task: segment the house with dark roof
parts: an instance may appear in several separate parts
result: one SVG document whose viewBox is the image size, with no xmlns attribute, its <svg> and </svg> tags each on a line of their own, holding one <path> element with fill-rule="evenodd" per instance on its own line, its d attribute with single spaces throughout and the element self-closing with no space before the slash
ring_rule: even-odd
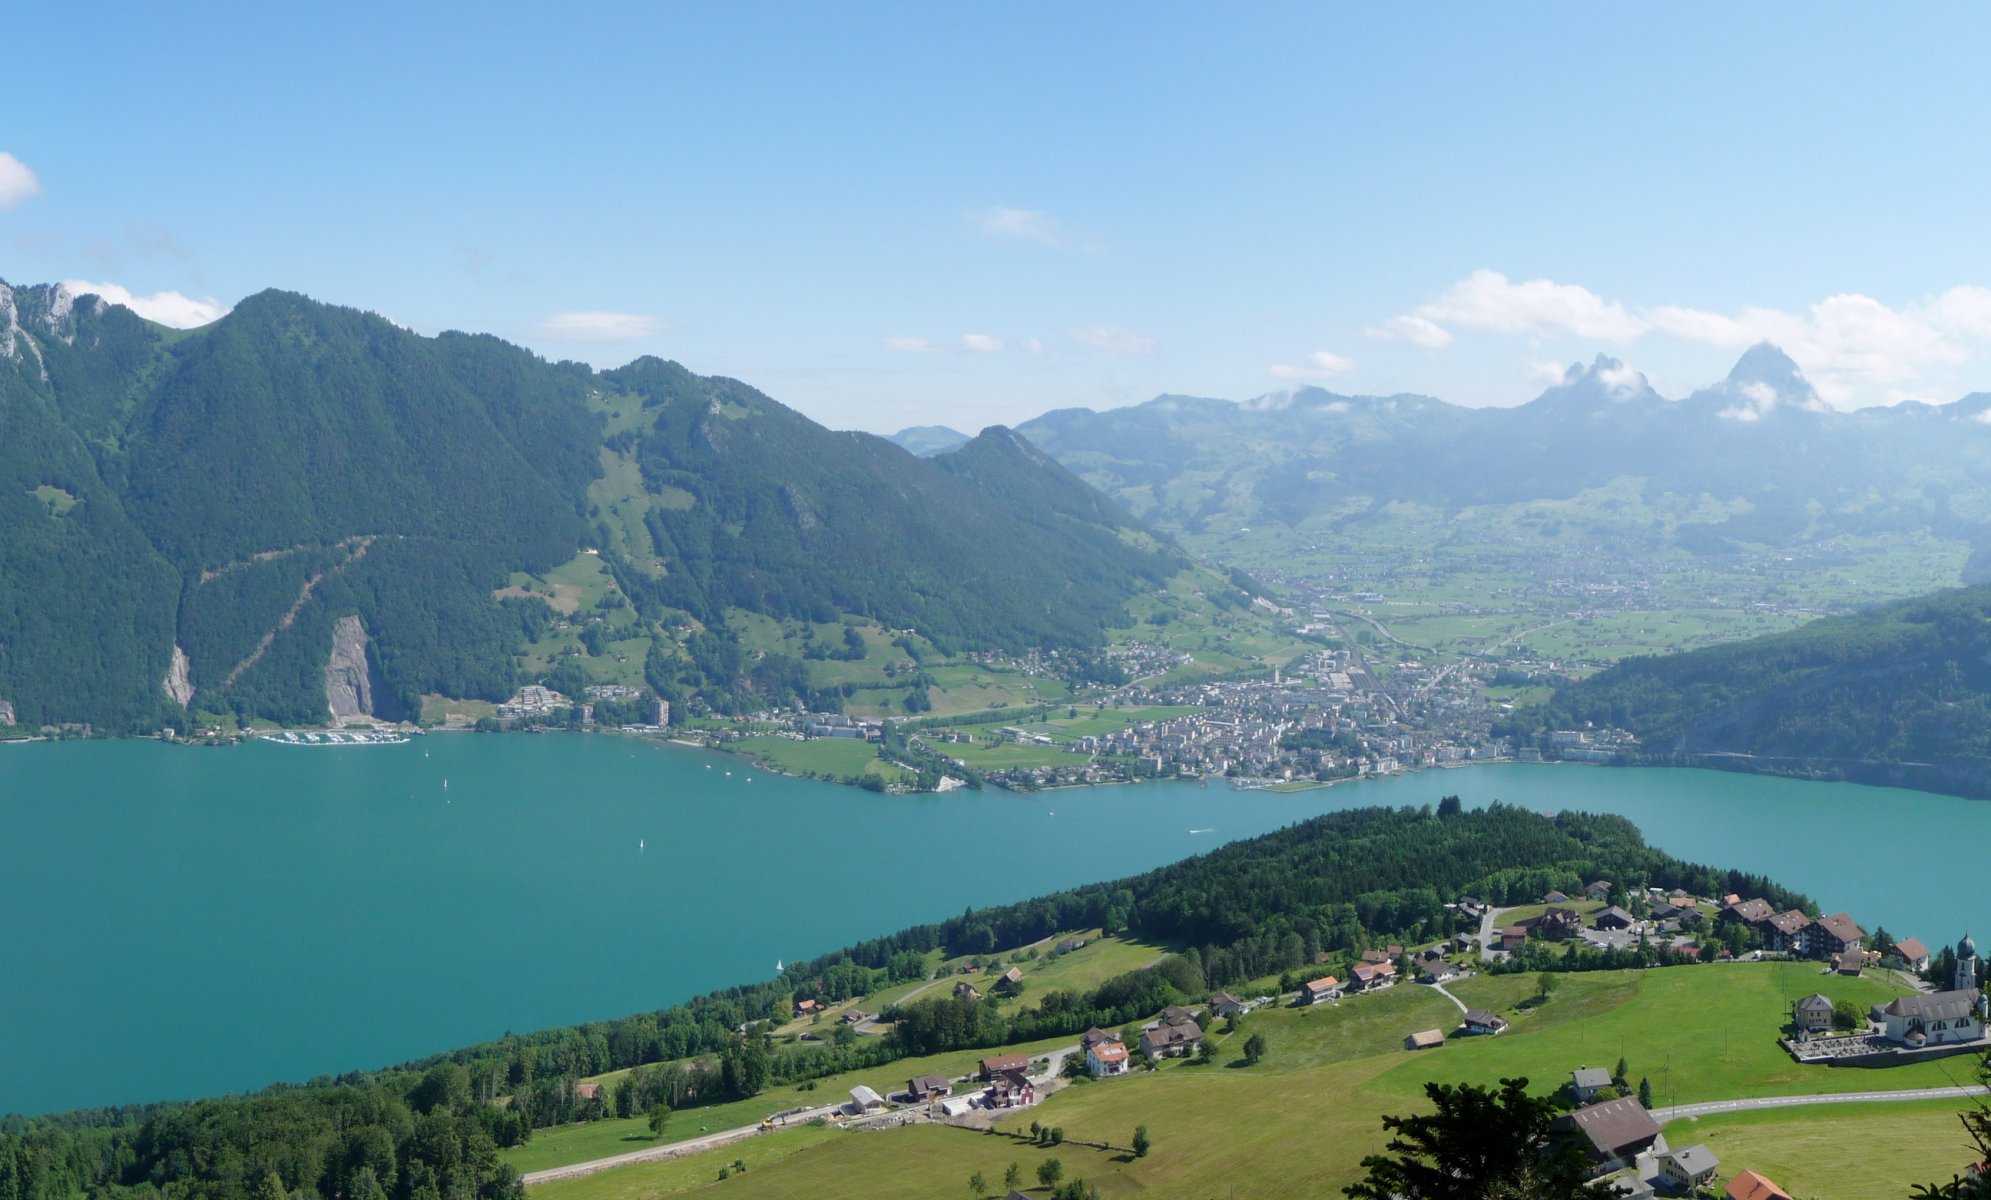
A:
<svg viewBox="0 0 1991 1200">
<path fill-rule="evenodd" d="M 1417 969 L 1419 981 L 1429 984 L 1439 983 L 1457 977 L 1461 972 L 1461 968 L 1457 965 L 1440 958 L 1435 960 L 1426 960 L 1420 963 Z"/>
<path fill-rule="evenodd" d="M 1462 1027 L 1467 1034 L 1482 1035 L 1497 1035 L 1509 1028 L 1509 1022 L 1504 1018 L 1488 1010 L 1473 1008 L 1468 1008 L 1463 1015 Z"/>
<path fill-rule="evenodd" d="M 1595 1174 L 1601 1174 L 1625 1167 L 1662 1140 L 1659 1125 L 1634 1096 L 1587 1105 L 1557 1119 L 1558 1126 L 1581 1133 L 1587 1140 Z"/>
<path fill-rule="evenodd" d="M 1865 951 L 1850 950 L 1833 956 L 1832 960 L 1834 970 L 1838 975 L 1856 977 L 1862 974 L 1867 961 Z"/>
<path fill-rule="evenodd" d="M 1746 900 L 1735 899 L 1726 904 L 1721 913 L 1721 919 L 1754 926 L 1774 915 L 1774 911 L 1766 900 L 1759 898 L 1753 898 Z"/>
<path fill-rule="evenodd" d="M 1170 1005 L 1164 1009 L 1160 1015 L 1160 1022 L 1165 1025 L 1172 1026 L 1179 1026 L 1194 1023 L 1198 1015 L 1197 1011 L 1176 1005 Z"/>
<path fill-rule="evenodd" d="M 946 1075 L 930 1074 L 909 1079 L 906 1091 L 915 1101 L 935 1099 L 949 1095 L 952 1089 L 952 1082 Z"/>
<path fill-rule="evenodd" d="M 957 998 L 978 1001 L 982 998 L 982 993 L 970 982 L 963 980 L 956 983 L 953 989 L 953 995 Z"/>
<path fill-rule="evenodd" d="M 1405 1048 L 1412 1051 L 1442 1047 L 1447 1039 L 1441 1030 L 1430 1029 L 1409 1034 L 1405 1040 Z"/>
<path fill-rule="evenodd" d="M 1006 1071 L 1027 1071 L 1030 1061 L 1029 1054 L 1005 1054 L 991 1056 L 981 1060 L 980 1067 L 982 1077 L 986 1080 L 993 1080 Z"/>
<path fill-rule="evenodd" d="M 1499 932 L 1500 949 L 1504 951 L 1512 951 L 1520 949 L 1526 943 L 1528 935 L 1528 926 L 1517 924 L 1501 928 Z"/>
<path fill-rule="evenodd" d="M 1080 1043 L 1081 1049 L 1089 1049 L 1095 1045 L 1110 1041 L 1120 1041 L 1119 1036 L 1102 1030 L 1095 1026 L 1090 1028 L 1081 1035 Z"/>
<path fill-rule="evenodd" d="M 1559 890 L 1551 890 L 1542 897 L 1542 903 L 1552 905 L 1565 903 L 1569 901 L 1569 896 Z"/>
<path fill-rule="evenodd" d="M 1584 890 L 1586 897 L 1591 900 L 1602 900 L 1608 897 L 1613 889 L 1613 885 L 1608 881 L 1600 879 L 1587 884 Z"/>
<path fill-rule="evenodd" d="M 1845 912 L 1819 917 L 1806 931 L 1803 952 L 1813 957 L 1828 958 L 1863 948 L 1865 933 Z"/>
<path fill-rule="evenodd" d="M 1217 1016 L 1227 1018 L 1244 1014 L 1247 1010 L 1244 1002 L 1226 992 L 1219 991 L 1210 998 L 1211 1011 Z"/>
<path fill-rule="evenodd" d="M 1592 926 L 1599 930 L 1628 930 L 1637 922 L 1631 913 L 1621 907 L 1613 905 L 1602 910 L 1593 917 Z"/>
<path fill-rule="evenodd" d="M 1161 1024 L 1143 1031 L 1140 1041 L 1140 1052 L 1150 1060 L 1186 1055 L 1194 1050 L 1204 1035 L 1200 1028 L 1193 1020 L 1179 1024 Z"/>
<path fill-rule="evenodd" d="M 1554 940 L 1562 940 L 1577 935 L 1582 930 L 1582 917 L 1575 909 L 1555 907 L 1549 909 L 1533 923 L 1545 937 Z"/>
<path fill-rule="evenodd" d="M 1012 966 L 999 977 L 992 986 L 993 990 L 1011 994 L 1019 993 L 1023 988 L 1025 978 L 1019 967 Z"/>
<path fill-rule="evenodd" d="M 1762 938 L 1764 948 L 1772 951 L 1802 953 L 1805 944 L 1806 932 L 1812 924 L 1811 919 L 1801 911 L 1793 909 L 1779 914 L 1774 914 L 1755 924 Z"/>
</svg>

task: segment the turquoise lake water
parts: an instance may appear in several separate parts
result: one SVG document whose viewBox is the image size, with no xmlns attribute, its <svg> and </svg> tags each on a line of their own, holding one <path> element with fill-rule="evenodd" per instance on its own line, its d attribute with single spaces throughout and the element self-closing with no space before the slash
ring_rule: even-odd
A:
<svg viewBox="0 0 1991 1200">
<path fill-rule="evenodd" d="M 505 1033 L 653 1009 L 707 989 L 770 976 L 777 960 L 811 956 L 906 925 L 1145 869 L 1330 810 L 1374 804 L 1429 804 L 1442 797 L 1624 813 L 1655 843 L 1684 858 L 1765 873 L 1860 918 L 1934 943 L 1984 929 L 1978 850 L 1991 842 L 1991 804 L 1904 791 L 1695 771 L 1501 765 L 1434 772 L 1285 795 L 1178 782 L 1021 795 L 997 792 L 897 798 L 766 774 L 725 755 L 611 737 L 455 735 L 381 747 L 197 749 L 134 741 L 0 746 L 0 1111 L 30 1112 L 208 1094 L 395 1062 Z"/>
</svg>

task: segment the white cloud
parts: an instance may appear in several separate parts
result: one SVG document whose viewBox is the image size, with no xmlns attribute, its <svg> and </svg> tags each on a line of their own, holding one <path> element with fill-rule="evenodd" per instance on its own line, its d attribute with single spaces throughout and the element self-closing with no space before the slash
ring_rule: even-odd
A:
<svg viewBox="0 0 1991 1200">
<path fill-rule="evenodd" d="M 1566 381 L 1570 372 L 1570 368 L 1557 362 L 1532 362 L 1527 371 L 1528 379 L 1545 387 L 1551 387 L 1559 385 Z"/>
<path fill-rule="evenodd" d="M 1045 351 L 1045 345 L 1039 338 L 1031 337 L 1023 340 L 1021 344 L 1023 349 L 1033 356 L 1041 356 Z"/>
<path fill-rule="evenodd" d="M 1268 374 L 1277 379 L 1292 381 L 1311 382 L 1323 381 L 1345 374 L 1354 368 L 1355 363 L 1347 357 L 1326 351 L 1317 351 L 1308 355 L 1304 363 L 1299 365 L 1283 363 L 1275 364 L 1268 368 Z"/>
<path fill-rule="evenodd" d="M 553 314 L 540 321 L 534 330 L 539 336 L 560 341 L 605 343 L 638 340 L 657 336 L 666 330 L 666 321 L 651 315 L 606 311 L 574 311 Z"/>
<path fill-rule="evenodd" d="M 1098 243 L 1076 238 L 1067 231 L 1058 219 L 1043 211 L 1002 206 L 968 212 L 966 216 L 969 222 L 984 235 L 993 238 L 1026 241 L 1052 248 L 1091 254 L 1099 254 L 1104 250 Z"/>
<path fill-rule="evenodd" d="M 1004 340 L 995 336 L 977 333 L 966 333 L 961 336 L 961 345 L 964 350 L 980 353 L 990 353 L 999 352 L 1005 348 Z"/>
<path fill-rule="evenodd" d="M 1719 417 L 1746 423 L 1759 421 L 1775 408 L 1778 399 L 1776 389 L 1767 383 L 1751 382 L 1741 386 L 1742 401 L 1718 412 Z"/>
<path fill-rule="evenodd" d="M 126 306 L 143 318 L 174 328 L 187 329 L 209 324 L 225 315 L 230 309 L 213 298 L 191 298 L 175 291 L 160 291 L 148 296 L 134 294 L 119 284 L 65 279 L 61 286 L 76 295 L 93 294 L 112 304 Z"/>
<path fill-rule="evenodd" d="M 34 172 L 11 153 L 0 151 L 0 210 L 12 210 L 41 193 L 42 185 Z"/>
<path fill-rule="evenodd" d="M 1764 341 L 1778 346 L 1797 362 L 1824 402 L 1838 407 L 1858 400 L 1890 402 L 1913 393 L 1928 376 L 1978 359 L 1991 349 L 1991 288 L 1974 285 L 1955 286 L 1933 298 L 1898 308 L 1857 292 L 1828 296 L 1798 313 L 1760 306 L 1725 312 L 1675 305 L 1632 308 L 1578 285 L 1540 279 L 1516 283 L 1497 271 L 1478 270 L 1448 289 L 1435 300 L 1366 330 L 1371 336 L 1400 338 L 1434 349 L 1449 344 L 1454 330 L 1535 337 L 1569 337 L 1624 344 L 1652 335 L 1737 351 Z M 1551 382 L 1548 367 L 1533 372 L 1540 381 Z"/>
<path fill-rule="evenodd" d="M 1429 349 L 1439 349 L 1450 345 L 1455 340 L 1450 331 L 1425 317 L 1409 314 L 1389 318 L 1380 326 L 1367 327 L 1364 331 L 1366 336 L 1381 338 L 1399 338 Z"/>
<path fill-rule="evenodd" d="M 1076 329 L 1070 332 L 1071 339 L 1099 354 L 1118 357 L 1141 357 L 1153 354 L 1157 346 L 1151 337 L 1131 331 L 1109 326 L 1100 325 Z"/>
<path fill-rule="evenodd" d="M 1552 335 L 1564 334 L 1615 342 L 1629 342 L 1644 332 L 1645 325 L 1616 302 L 1608 302 L 1583 287 L 1540 280 L 1515 283 L 1499 272 L 1480 269 L 1455 285 L 1433 302 L 1419 307 L 1409 317 L 1422 320 L 1443 332 L 1445 324 L 1482 332 Z"/>
</svg>

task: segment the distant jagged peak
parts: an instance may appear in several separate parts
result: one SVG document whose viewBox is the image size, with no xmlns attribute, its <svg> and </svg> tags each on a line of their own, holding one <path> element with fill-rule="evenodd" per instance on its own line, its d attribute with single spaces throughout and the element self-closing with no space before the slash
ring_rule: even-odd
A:
<svg viewBox="0 0 1991 1200">
<path fill-rule="evenodd" d="M 1634 403 L 1656 404 L 1664 400 L 1651 386 L 1645 375 L 1612 356 L 1599 352 L 1588 366 L 1574 361 L 1565 371 L 1561 380 L 1529 405 L 1560 409 L 1580 407 L 1596 410 L 1615 410 Z"/>
<path fill-rule="evenodd" d="M 1831 410 L 1790 357 L 1773 344 L 1763 341 L 1745 351 L 1727 377 L 1705 393 L 1711 398 L 1724 401 L 1715 413 L 1719 418 L 1745 423 L 1760 422 L 1780 409 L 1817 413 Z"/>
</svg>

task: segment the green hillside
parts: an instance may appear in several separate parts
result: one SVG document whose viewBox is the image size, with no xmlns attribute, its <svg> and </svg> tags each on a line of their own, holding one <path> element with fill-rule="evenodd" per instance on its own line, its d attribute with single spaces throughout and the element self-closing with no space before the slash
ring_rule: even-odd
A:
<svg viewBox="0 0 1991 1200">
<path fill-rule="evenodd" d="M 1900 783 L 1973 795 L 1987 794 L 1987 764 L 1991 764 L 1991 587 L 1969 587 L 1816 622 L 1787 633 L 1670 656 L 1631 659 L 1557 692 L 1545 720 L 1560 727 L 1585 721 L 1627 727 L 1639 735 L 1650 759 L 1720 762 L 1746 767 Z"/>
<path fill-rule="evenodd" d="M 746 617 L 912 630 L 939 652 L 1096 646 L 1129 621 L 1125 603 L 1187 567 L 1184 557 L 1014 435 L 994 429 L 951 453 L 924 460 L 872 435 L 829 431 L 747 386 L 648 358 L 600 375 L 580 363 L 551 363 L 488 335 L 418 336 L 375 315 L 273 290 L 251 297 L 213 325 L 170 338 L 126 310 L 51 287 L 0 288 L 0 692 L 24 727 L 74 722 L 115 734 L 228 717 L 311 724 L 328 718 L 326 672 L 339 622 L 357 617 L 357 640 L 342 651 L 373 680 L 370 716 L 415 716 L 429 697 L 491 703 L 550 675 L 571 692 L 595 682 L 630 685 L 727 711 L 808 697 L 813 689 L 797 655 L 742 648 Z"/>
</svg>

